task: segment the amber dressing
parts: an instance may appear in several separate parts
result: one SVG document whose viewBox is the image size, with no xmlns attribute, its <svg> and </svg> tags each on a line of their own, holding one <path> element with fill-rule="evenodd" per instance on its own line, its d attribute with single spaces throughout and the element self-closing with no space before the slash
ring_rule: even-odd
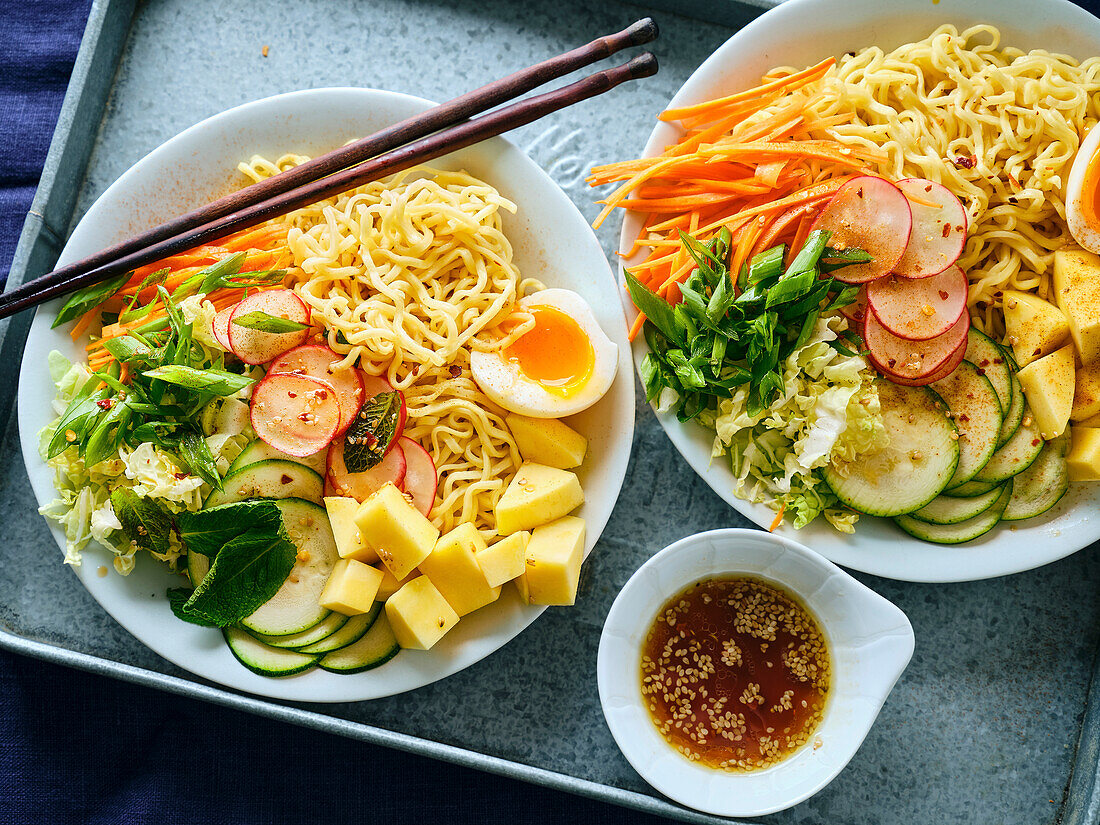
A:
<svg viewBox="0 0 1100 825">
<path fill-rule="evenodd" d="M 820 722 L 828 694 L 831 671 L 828 648 L 818 623 L 794 597 L 768 583 L 741 576 L 700 581 L 668 601 L 658 613 L 643 645 L 641 671 L 643 700 L 655 725 L 673 747 L 690 760 L 726 770 L 745 771 L 767 767 L 786 758 L 809 741 Z"/>
</svg>

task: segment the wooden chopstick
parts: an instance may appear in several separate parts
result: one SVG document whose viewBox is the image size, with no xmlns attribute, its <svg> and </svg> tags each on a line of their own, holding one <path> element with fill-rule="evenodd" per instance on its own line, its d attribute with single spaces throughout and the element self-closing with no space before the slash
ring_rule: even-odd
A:
<svg viewBox="0 0 1100 825">
<path fill-rule="evenodd" d="M 291 169 L 212 202 L 93 255 L 28 282 L 0 297 L 0 318 L 168 255 L 163 249 L 180 250 L 262 222 L 276 216 L 470 144 L 466 142 L 444 151 L 426 155 L 401 166 L 382 165 L 383 171 L 338 189 L 302 202 L 300 193 L 287 208 L 272 205 L 287 193 L 313 191 L 322 177 L 328 185 L 337 181 L 336 173 L 357 167 L 399 147 L 455 125 L 563 75 L 607 57 L 625 48 L 652 41 L 658 34 L 657 24 L 647 17 L 622 30 L 512 74 Z M 641 74 L 620 77 L 604 89 L 569 100 L 567 95 L 553 98 L 563 103 L 546 110 L 545 114 L 601 92 Z M 501 127 L 487 136 L 492 136 L 532 121 L 525 120 L 509 127 L 507 117 L 492 121 Z M 550 95 L 557 95 L 607 73 L 600 73 Z M 642 68 L 631 61 L 632 73 Z M 352 175 L 339 180 L 357 180 Z M 186 244 L 183 239 L 198 238 Z M 435 151 L 422 146 L 421 151 Z"/>
</svg>

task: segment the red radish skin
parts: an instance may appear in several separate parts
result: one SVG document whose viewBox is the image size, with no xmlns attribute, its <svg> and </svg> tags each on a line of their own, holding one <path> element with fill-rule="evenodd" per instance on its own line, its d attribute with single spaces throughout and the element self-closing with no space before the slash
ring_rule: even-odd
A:
<svg viewBox="0 0 1100 825">
<path fill-rule="evenodd" d="M 968 226 L 967 214 L 960 200 L 942 184 L 910 177 L 896 183 L 899 190 L 908 197 L 912 214 L 912 225 L 905 252 L 893 269 L 894 273 L 906 278 L 919 279 L 938 275 L 956 262 L 963 252 Z"/>
<path fill-rule="evenodd" d="M 364 402 L 383 392 L 390 392 L 394 390 L 391 384 L 379 376 L 374 376 L 360 371 L 360 377 L 363 384 L 364 392 L 363 398 Z M 387 449 L 392 449 L 393 445 L 404 430 L 407 419 L 407 406 L 403 392 L 397 390 L 400 402 L 399 418 L 395 430 L 395 438 Z"/>
<path fill-rule="evenodd" d="M 341 495 L 352 497 L 361 502 L 390 481 L 400 488 L 406 475 L 406 461 L 403 451 L 399 449 L 391 449 L 376 466 L 364 472 L 352 473 L 347 470 L 343 457 L 344 439 L 340 438 L 333 441 L 329 448 L 328 459 L 328 478 Z"/>
<path fill-rule="evenodd" d="M 954 353 L 960 342 L 964 342 L 969 328 L 969 313 L 963 313 L 951 328 L 940 336 L 924 341 L 911 341 L 893 335 L 880 324 L 872 311 L 864 321 L 864 340 L 869 352 L 869 359 L 878 370 L 889 377 L 898 377 L 910 380 L 919 380 L 939 370 Z"/>
<path fill-rule="evenodd" d="M 866 288 L 868 303 L 877 320 L 890 332 L 899 337 L 916 341 L 928 340 L 946 332 L 966 309 L 968 282 L 964 273 L 956 266 L 952 266 L 943 272 L 917 280 L 888 275 L 869 283 Z"/>
<path fill-rule="evenodd" d="M 269 366 L 268 373 L 285 373 L 305 375 L 323 380 L 335 389 L 340 407 L 341 420 L 337 432 L 337 436 L 346 431 L 360 408 L 364 399 L 364 392 L 360 371 L 351 367 L 340 370 L 333 369 L 333 365 L 341 361 L 342 357 L 326 346 L 317 344 L 307 344 L 290 350 L 276 358 Z"/>
<path fill-rule="evenodd" d="M 891 182 L 879 177 L 865 175 L 854 178 L 843 185 L 826 205 L 812 228 L 829 230 L 831 234 L 829 244 L 838 249 L 860 248 L 870 254 L 873 259 L 870 263 L 846 266 L 832 273 L 836 280 L 847 283 L 866 283 L 889 273 L 902 257 L 910 234 L 912 217 L 908 200 Z"/>
<path fill-rule="evenodd" d="M 236 306 L 229 306 L 217 312 L 212 321 L 212 334 L 224 350 L 232 351 L 229 335 L 229 319 Z"/>
<path fill-rule="evenodd" d="M 260 438 L 275 448 L 295 457 L 309 456 L 321 450 L 332 441 L 340 422 L 340 409 L 335 390 L 330 385 L 311 377 L 287 374 L 268 374 L 254 389 L 250 410 L 252 427 Z"/>
<path fill-rule="evenodd" d="M 964 359 L 967 346 L 967 340 L 964 336 L 964 339 L 948 359 L 943 366 L 927 376 L 917 379 L 909 379 L 894 375 L 886 375 L 887 379 L 895 383 L 911 386 L 925 386 L 947 377 L 955 370 Z"/>
<path fill-rule="evenodd" d="M 330 497 L 343 497 L 344 495 L 342 491 L 338 489 L 332 481 L 330 477 L 326 473 L 323 489 L 323 496 L 327 498 Z"/>
<path fill-rule="evenodd" d="M 438 474 L 430 454 L 417 442 L 403 435 L 398 441 L 398 446 L 405 456 L 406 470 L 403 485 L 404 490 L 412 499 L 412 503 L 425 517 L 429 516 L 434 505 L 438 479 Z"/>
<path fill-rule="evenodd" d="M 255 311 L 261 311 L 273 316 L 308 325 L 310 321 L 309 308 L 292 290 L 277 289 L 254 293 L 244 298 L 234 309 L 229 319 L 228 334 L 231 349 L 243 362 L 254 365 L 267 363 L 283 353 L 304 343 L 309 335 L 309 329 L 288 333 L 261 332 L 234 324 L 232 319 L 244 316 Z"/>
<path fill-rule="evenodd" d="M 867 288 L 865 286 L 860 289 L 856 300 L 852 303 L 846 306 L 840 308 L 840 312 L 848 319 L 852 328 L 859 329 L 861 328 L 867 312 Z"/>
</svg>

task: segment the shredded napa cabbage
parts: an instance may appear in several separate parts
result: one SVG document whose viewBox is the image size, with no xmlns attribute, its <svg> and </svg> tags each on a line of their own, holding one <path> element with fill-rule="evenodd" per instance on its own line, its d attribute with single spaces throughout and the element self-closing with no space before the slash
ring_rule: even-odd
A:
<svg viewBox="0 0 1100 825">
<path fill-rule="evenodd" d="M 873 372 L 862 356 L 846 355 L 830 345 L 847 326 L 843 316 L 820 317 L 807 343 L 788 357 L 783 366 L 783 392 L 765 409 L 753 417 L 747 413 L 748 387 L 739 388 L 731 398 L 720 401 L 717 410 L 704 411 L 699 420 L 716 431 L 712 456 L 728 455 L 737 480 L 736 495 L 791 515 L 794 526 L 799 529 L 821 514 L 839 531 L 852 533 L 859 514 L 842 508 L 817 471 L 832 460 L 847 461 L 882 447 L 886 439 Z"/>
<path fill-rule="evenodd" d="M 59 523 L 66 534 L 65 563 L 79 567 L 83 550 L 94 540 L 114 553 L 113 566 L 119 574 L 126 575 L 133 569 L 137 547 L 125 535 L 111 504 L 110 497 L 112 489 L 127 488 L 144 497 L 154 499 L 171 512 L 199 510 L 210 489 L 198 476 L 192 475 L 176 456 L 150 443 L 143 443 L 133 448 L 122 445 L 116 455 L 89 468 L 73 447 L 46 461 L 54 471 L 58 497 L 39 509 L 41 514 Z M 214 425 L 205 429 L 206 441 L 222 475 L 253 436 L 249 427 L 240 426 L 239 405 L 247 407 L 241 400 L 225 399 L 233 402 L 231 415 L 202 415 Z M 72 363 L 58 351 L 48 355 L 48 367 L 58 392 L 52 406 L 58 418 L 91 375 L 85 365 Z M 165 552 L 152 554 L 175 567 L 183 549 L 173 531 Z M 45 458 L 47 447 L 56 427 L 54 422 L 39 433 L 39 453 Z M 215 429 L 223 420 L 226 424 L 225 432 Z"/>
</svg>

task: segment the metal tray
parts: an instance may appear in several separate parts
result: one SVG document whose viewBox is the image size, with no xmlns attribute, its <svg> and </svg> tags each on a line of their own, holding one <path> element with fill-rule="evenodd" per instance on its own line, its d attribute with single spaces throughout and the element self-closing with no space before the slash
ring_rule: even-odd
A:
<svg viewBox="0 0 1100 825">
<path fill-rule="evenodd" d="M 15 651 L 277 718 L 692 822 L 720 821 L 679 807 L 654 794 L 621 757 L 602 720 L 594 675 L 598 636 L 610 603 L 631 572 L 655 551 L 688 533 L 724 526 L 750 526 L 711 492 L 675 453 L 646 405 L 639 403 L 633 459 L 618 507 L 587 566 L 577 607 L 551 610 L 506 648 L 466 671 L 410 695 L 338 706 L 279 703 L 242 695 L 197 680 L 146 650 L 108 617 L 66 570 L 36 508 L 17 446 L 11 394 L 1 394 L 0 420 L 9 421 L 0 458 L 0 570 L 0 645 Z M 298 0 L 165 0 L 136 6 L 134 0 L 96 0 L 36 199 L 13 263 L 9 286 L 50 268 L 71 225 L 114 178 L 147 152 L 191 123 L 246 100 L 303 87 L 359 84 L 441 99 L 625 25 L 640 14 L 637 5 L 566 0 L 542 7 L 503 0 Z M 852 764 L 830 787 L 800 806 L 768 818 L 775 823 L 847 822 L 1094 823 L 1100 815 L 1097 775 L 1100 711 L 1091 697 L 1100 627 L 1100 560 L 1091 548 L 1054 565 L 1011 577 L 963 585 L 916 585 L 858 576 L 907 612 L 917 632 L 917 653 Z M 597 211 L 582 180 L 589 165 L 629 155 L 643 146 L 654 116 L 695 67 L 759 8 L 710 0 L 707 22 L 659 12 L 661 74 L 561 113 L 511 136 L 552 174 L 590 218 Z M 29 319 L 23 317 L 0 329 L 0 384 L 11 387 Z M 609 255 L 616 245 L 617 225 L 600 232 Z"/>
</svg>

